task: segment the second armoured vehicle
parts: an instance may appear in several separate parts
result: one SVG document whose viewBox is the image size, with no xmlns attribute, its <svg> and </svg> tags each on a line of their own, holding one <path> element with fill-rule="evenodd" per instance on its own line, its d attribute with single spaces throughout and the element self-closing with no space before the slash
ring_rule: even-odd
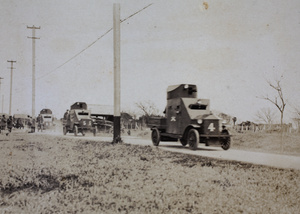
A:
<svg viewBox="0 0 300 214">
<path fill-rule="evenodd" d="M 76 136 L 80 133 L 84 136 L 86 132 L 92 132 L 95 137 L 97 130 L 97 124 L 92 120 L 91 115 L 91 111 L 87 109 L 87 104 L 84 102 L 77 102 L 72 105 L 71 105 L 69 113 L 66 116 L 63 121 L 63 132 L 65 136 L 68 132 L 70 133 L 74 133 L 75 137 Z"/>
</svg>

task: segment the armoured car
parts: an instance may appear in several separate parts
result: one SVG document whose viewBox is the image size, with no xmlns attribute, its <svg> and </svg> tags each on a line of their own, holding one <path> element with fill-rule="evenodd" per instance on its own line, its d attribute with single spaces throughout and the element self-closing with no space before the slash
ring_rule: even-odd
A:
<svg viewBox="0 0 300 214">
<path fill-rule="evenodd" d="M 167 105 L 164 112 L 165 116 L 163 117 L 150 117 L 149 119 L 148 126 L 150 126 L 152 131 L 151 136 L 153 145 L 158 146 L 161 141 L 180 141 L 183 146 L 189 145 L 192 150 L 196 150 L 199 143 L 203 143 L 207 146 L 212 145 L 216 145 L 220 146 L 225 150 L 229 150 L 231 142 L 231 137 L 229 132 L 223 124 L 222 126 L 221 120 L 210 111 L 210 99 L 201 99 L 197 98 L 197 86 L 189 84 L 180 84 L 167 87 Z"/>
<path fill-rule="evenodd" d="M 87 109 L 87 104 L 84 102 L 77 102 L 72 105 L 71 104 L 70 110 L 66 118 L 63 122 L 63 134 L 65 135 L 68 133 L 72 133 L 76 136 L 80 133 L 84 136 L 86 132 L 92 132 L 95 137 L 97 130 L 97 124 L 92 120 L 91 115 L 91 111 Z"/>
<path fill-rule="evenodd" d="M 52 112 L 50 109 L 42 109 L 40 112 L 40 113 L 37 118 L 37 123 L 38 123 L 37 125 L 38 131 L 48 129 L 52 127 L 53 125 L 53 120 L 54 120 Z"/>
</svg>

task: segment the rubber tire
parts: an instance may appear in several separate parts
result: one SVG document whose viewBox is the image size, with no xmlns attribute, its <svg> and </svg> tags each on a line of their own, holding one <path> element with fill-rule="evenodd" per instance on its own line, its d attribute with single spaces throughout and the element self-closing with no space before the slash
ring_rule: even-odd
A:
<svg viewBox="0 0 300 214">
<path fill-rule="evenodd" d="M 228 137 L 227 137 L 224 139 L 222 139 L 222 143 L 221 148 L 224 150 L 228 150 L 230 148 L 231 144 L 231 140 L 230 136 Z M 230 135 L 229 134 L 227 130 L 222 130 L 222 134 L 226 135 Z"/>
<path fill-rule="evenodd" d="M 188 143 L 191 150 L 196 150 L 198 147 L 200 137 L 199 136 L 199 132 L 195 129 L 191 129 L 188 133 L 187 143 Z"/>
<path fill-rule="evenodd" d="M 181 138 L 180 141 L 182 145 L 182 146 L 186 146 L 187 144 L 187 140 L 185 138 Z"/>
<path fill-rule="evenodd" d="M 81 132 L 83 137 L 84 135 L 85 137 L 85 132 L 84 131 Z"/>
<path fill-rule="evenodd" d="M 66 135 L 67 133 L 67 129 L 64 125 L 63 130 L 63 134 Z"/>
<path fill-rule="evenodd" d="M 154 146 L 158 146 L 160 142 L 161 135 L 159 130 L 156 128 L 155 127 L 152 131 L 151 136 L 152 142 Z"/>
<path fill-rule="evenodd" d="M 78 134 L 78 127 L 75 125 L 73 128 L 74 135 L 77 136 Z"/>
</svg>

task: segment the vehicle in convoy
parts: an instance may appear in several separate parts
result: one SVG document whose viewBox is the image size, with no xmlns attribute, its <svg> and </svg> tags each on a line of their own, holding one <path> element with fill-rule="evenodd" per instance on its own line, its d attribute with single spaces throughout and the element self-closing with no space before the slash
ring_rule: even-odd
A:
<svg viewBox="0 0 300 214">
<path fill-rule="evenodd" d="M 37 120 L 37 125 L 38 131 L 41 131 L 47 129 L 51 129 L 49 128 L 53 127 L 54 123 L 53 122 L 54 118 L 51 110 L 49 109 L 42 109 L 36 120 Z"/>
<path fill-rule="evenodd" d="M 107 105 L 92 104 L 88 104 L 88 109 L 91 110 L 91 117 L 96 124 L 97 128 L 97 132 L 108 133 L 112 133 L 113 131 L 113 106 Z"/>
<path fill-rule="evenodd" d="M 74 133 L 75 137 L 76 136 L 80 133 L 84 136 L 86 132 L 92 132 L 95 137 L 97 130 L 97 128 L 96 123 L 92 120 L 91 115 L 91 111 L 87 109 L 87 104 L 84 102 L 77 102 L 72 105 L 71 105 L 69 113 L 63 121 L 63 134 L 65 135 L 68 133 Z"/>
<path fill-rule="evenodd" d="M 207 146 L 212 145 L 220 145 L 224 150 L 228 150 L 230 148 L 231 138 L 229 131 L 226 129 L 225 125 L 221 125 L 221 122 L 219 118 L 212 114 L 210 110 L 210 99 L 201 99 L 197 98 L 197 85 L 181 84 L 177 85 L 169 86 L 167 90 L 167 105 L 164 112 L 166 116 L 162 117 L 149 117 L 148 126 L 150 126 L 152 131 L 151 136 L 153 145 L 158 146 L 161 141 L 180 141 L 183 146 L 189 145 L 192 150 L 196 150 L 199 143 L 203 143 Z"/>
<path fill-rule="evenodd" d="M 93 121 L 96 123 L 97 129 L 98 132 L 111 133 L 113 133 L 113 122 L 107 119 L 103 116 L 92 116 Z"/>
</svg>

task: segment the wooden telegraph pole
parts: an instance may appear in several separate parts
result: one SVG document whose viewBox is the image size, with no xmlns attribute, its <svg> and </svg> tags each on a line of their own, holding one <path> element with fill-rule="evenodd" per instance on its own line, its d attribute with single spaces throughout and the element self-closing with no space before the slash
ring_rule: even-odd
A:
<svg viewBox="0 0 300 214">
<path fill-rule="evenodd" d="M 16 61 L 11 60 L 9 61 L 10 60 L 6 61 L 11 63 L 11 68 L 10 66 L 11 72 L 10 87 L 10 97 L 9 112 L 10 117 L 11 115 L 12 101 L 12 89 L 13 75 L 13 69 L 16 69 L 14 68 L 13 67 L 13 63 L 16 63 Z"/>
<path fill-rule="evenodd" d="M 40 38 L 35 37 L 35 31 L 36 29 L 40 29 L 40 27 L 34 27 L 36 26 L 29 27 L 27 26 L 28 29 L 32 29 L 32 37 L 26 37 L 32 39 L 32 119 L 35 119 L 35 40 Z"/>
<path fill-rule="evenodd" d="M 121 120 L 120 109 L 120 4 L 118 3 L 114 3 L 113 6 L 113 25 L 114 55 L 114 130 L 113 143 L 117 143 L 122 142 L 121 137 L 120 131 L 121 127 L 120 120 Z"/>
<path fill-rule="evenodd" d="M 0 77 L 0 97 L 1 95 L 1 80 L 5 78 Z M 3 114 L 3 95 L 2 98 L 2 111 L 1 111 Z"/>
</svg>

